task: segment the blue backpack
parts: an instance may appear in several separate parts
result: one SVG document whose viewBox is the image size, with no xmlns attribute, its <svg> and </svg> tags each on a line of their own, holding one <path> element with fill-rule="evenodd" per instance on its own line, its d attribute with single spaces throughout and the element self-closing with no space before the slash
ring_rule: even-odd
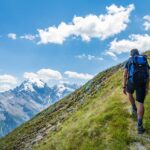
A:
<svg viewBox="0 0 150 150">
<path fill-rule="evenodd" d="M 148 58 L 144 55 L 137 55 L 131 58 L 131 62 L 129 64 L 129 79 L 136 87 L 143 86 L 146 84 L 149 76 L 149 67 L 147 59 Z"/>
</svg>

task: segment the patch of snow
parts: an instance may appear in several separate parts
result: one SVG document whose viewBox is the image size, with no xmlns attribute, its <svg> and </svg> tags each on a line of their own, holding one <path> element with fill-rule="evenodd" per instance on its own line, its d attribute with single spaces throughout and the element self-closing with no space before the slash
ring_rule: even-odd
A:
<svg viewBox="0 0 150 150">
<path fill-rule="evenodd" d="M 26 80 L 28 81 L 23 82 L 22 86 L 24 86 L 18 91 L 22 92 L 20 91 L 28 91 L 35 92 L 34 86 L 37 86 L 39 88 L 44 88 L 45 84 L 44 82 L 40 80 L 35 78 L 31 78 L 31 79 Z"/>
<path fill-rule="evenodd" d="M 6 119 L 5 115 L 0 113 L 0 121 L 4 121 Z"/>
<path fill-rule="evenodd" d="M 25 91 L 29 91 L 33 92 L 34 91 L 33 86 L 33 85 L 28 82 L 27 81 L 24 85 L 24 89 Z"/>
<path fill-rule="evenodd" d="M 29 80 L 29 83 L 34 84 L 38 87 L 40 88 L 44 88 L 45 84 L 44 82 L 36 78 L 33 78 Z"/>
</svg>

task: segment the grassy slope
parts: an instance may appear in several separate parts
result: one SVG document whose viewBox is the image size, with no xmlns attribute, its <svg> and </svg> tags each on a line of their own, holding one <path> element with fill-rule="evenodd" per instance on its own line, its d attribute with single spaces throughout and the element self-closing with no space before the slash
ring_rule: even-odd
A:
<svg viewBox="0 0 150 150">
<path fill-rule="evenodd" d="M 147 97 L 145 102 L 146 110 L 145 114 L 144 123 L 147 131 L 143 136 L 138 136 L 136 132 L 136 122 L 130 117 L 129 110 L 129 103 L 126 96 L 123 95 L 121 89 L 122 74 L 122 70 L 121 66 L 117 66 L 99 74 L 92 80 L 86 84 L 81 88 L 63 99 L 59 102 L 39 114 L 30 121 L 24 124 L 2 139 L 0 139 L 0 149 L 5 150 L 13 149 L 17 150 L 24 149 L 24 147 L 32 148 L 36 150 L 71 150 L 75 149 L 84 150 L 99 150 L 104 149 L 117 150 L 136 149 L 140 147 L 147 149 L 150 149 L 150 100 L 150 93 Z M 37 142 L 33 143 L 40 133 L 44 133 L 41 140 Z M 55 129 L 51 130 L 52 124 Z M 67 111 L 70 109 L 74 110 L 70 112 Z"/>
<path fill-rule="evenodd" d="M 74 149 L 83 150 L 99 150 L 104 149 L 115 150 L 119 150 L 138 149 L 139 146 L 145 148 L 150 149 L 149 139 L 150 137 L 150 119 L 149 121 L 150 113 L 150 109 L 149 111 L 150 104 L 148 100 L 149 95 L 146 100 L 146 116 L 144 121 L 146 126 L 147 132 L 144 136 L 138 136 L 136 130 L 136 124 L 134 120 L 130 117 L 129 110 L 129 104 L 126 97 L 122 93 L 120 83 L 122 72 L 121 70 L 112 76 L 111 76 L 102 90 L 103 92 L 99 91 L 94 99 L 90 99 L 88 103 L 69 118 L 62 126 L 59 132 L 54 133 L 49 135 L 42 141 L 38 145 L 33 148 L 36 150 L 50 150 L 48 149 L 57 150 L 70 150 Z"/>
</svg>

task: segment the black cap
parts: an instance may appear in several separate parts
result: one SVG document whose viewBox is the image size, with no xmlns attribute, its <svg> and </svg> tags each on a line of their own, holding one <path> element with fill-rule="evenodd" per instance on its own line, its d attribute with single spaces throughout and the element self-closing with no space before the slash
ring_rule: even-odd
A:
<svg viewBox="0 0 150 150">
<path fill-rule="evenodd" d="M 139 53 L 138 49 L 132 49 L 130 52 L 131 57 L 132 56 L 139 55 Z"/>
</svg>

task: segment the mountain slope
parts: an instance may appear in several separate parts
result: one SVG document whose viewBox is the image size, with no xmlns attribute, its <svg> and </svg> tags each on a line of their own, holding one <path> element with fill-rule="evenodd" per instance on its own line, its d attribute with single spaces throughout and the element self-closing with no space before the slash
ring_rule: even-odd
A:
<svg viewBox="0 0 150 150">
<path fill-rule="evenodd" d="M 24 122 L 30 119 L 35 115 L 52 104 L 56 102 L 79 87 L 79 86 L 73 84 L 71 85 L 63 83 L 63 84 L 56 85 L 53 87 L 48 87 L 48 85 L 42 81 L 32 81 L 29 80 L 25 81 L 19 86 L 12 90 L 10 90 L 6 92 L 0 93 L 0 137 L 5 135 Z"/>
<path fill-rule="evenodd" d="M 147 97 L 145 102 L 146 110 L 145 115 L 144 122 L 146 129 L 146 133 L 139 136 L 136 131 L 136 123 L 134 119 L 130 116 L 129 111 L 130 106 L 127 97 L 122 94 L 121 84 L 122 80 L 122 64 L 115 67 L 113 67 L 99 74 L 94 78 L 87 83 L 82 87 L 45 110 L 37 115 L 31 120 L 21 126 L 5 137 L 0 140 L 0 149 L 5 150 L 15 149 L 16 150 L 24 149 L 47 150 L 68 150 L 72 149 L 87 150 L 101 150 L 105 149 L 112 150 L 145 149 L 150 149 L 150 105 L 150 93 Z M 150 52 L 146 53 L 150 56 Z"/>
</svg>

